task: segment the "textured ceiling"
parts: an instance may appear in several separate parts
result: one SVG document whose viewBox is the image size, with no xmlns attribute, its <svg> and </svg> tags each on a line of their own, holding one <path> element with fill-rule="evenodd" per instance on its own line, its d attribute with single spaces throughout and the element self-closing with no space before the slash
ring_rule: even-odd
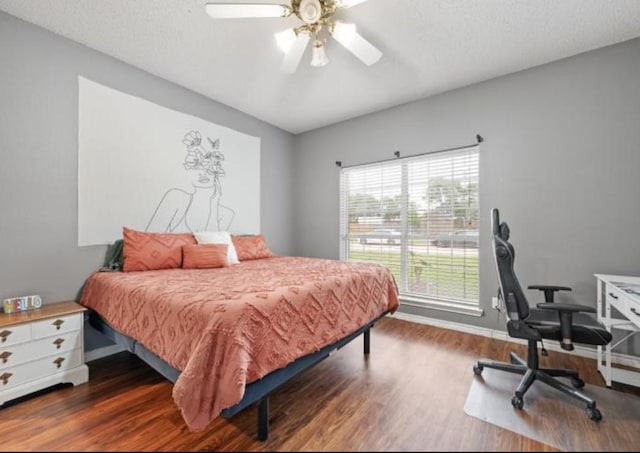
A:
<svg viewBox="0 0 640 453">
<path fill-rule="evenodd" d="M 282 55 L 274 43 L 273 34 L 299 22 L 294 18 L 233 19 L 213 20 L 205 12 L 205 0 L 0 0 L 0 10 L 33 23 L 289 131 L 299 133 L 410 101 L 640 36 L 640 0 L 372 0 L 337 14 L 337 18 L 357 24 L 360 33 L 384 53 L 377 65 L 367 67 L 333 40 L 327 43 L 328 66 L 311 68 L 309 48 L 296 74 L 288 75 L 280 71 Z"/>
</svg>

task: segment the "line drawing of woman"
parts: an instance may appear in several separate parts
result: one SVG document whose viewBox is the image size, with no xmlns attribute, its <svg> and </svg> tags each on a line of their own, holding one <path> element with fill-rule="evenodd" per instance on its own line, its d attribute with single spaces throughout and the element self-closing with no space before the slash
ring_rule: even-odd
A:
<svg viewBox="0 0 640 453">
<path fill-rule="evenodd" d="M 207 137 L 210 150 L 203 144 L 200 132 L 193 130 L 184 135 L 182 142 L 187 148 L 187 154 L 183 163 L 184 169 L 193 174 L 191 182 L 194 190 L 188 191 L 178 188 L 171 188 L 165 192 L 150 219 L 145 231 L 164 232 L 173 232 L 186 231 L 190 232 L 209 231 L 227 231 L 233 221 L 235 213 L 232 209 L 221 204 L 222 190 L 221 177 L 226 176 L 222 164 L 225 156 L 219 151 L 220 143 L 219 139 L 213 140 Z"/>
</svg>

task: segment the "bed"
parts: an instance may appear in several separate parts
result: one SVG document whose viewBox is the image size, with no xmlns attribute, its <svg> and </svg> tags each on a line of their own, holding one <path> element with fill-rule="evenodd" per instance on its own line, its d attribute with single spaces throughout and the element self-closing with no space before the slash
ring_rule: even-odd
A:
<svg viewBox="0 0 640 453">
<path fill-rule="evenodd" d="M 138 272 L 96 272 L 87 279 L 79 301 L 90 310 L 90 323 L 113 340 L 138 356 L 174 383 L 172 395 L 190 431 L 201 431 L 217 416 L 230 417 L 252 404 L 258 404 L 258 439 L 265 440 L 268 435 L 268 395 L 291 378 L 319 362 L 358 336 L 364 333 L 365 353 L 369 353 L 369 332 L 375 321 L 398 308 L 397 288 L 390 270 L 377 264 L 283 256 L 247 261 L 229 267 L 212 269 L 173 269 Z"/>
</svg>

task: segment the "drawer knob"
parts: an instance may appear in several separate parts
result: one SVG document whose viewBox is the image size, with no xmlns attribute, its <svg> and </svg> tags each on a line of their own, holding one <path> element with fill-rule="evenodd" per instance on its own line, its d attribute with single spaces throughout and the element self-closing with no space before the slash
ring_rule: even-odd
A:
<svg viewBox="0 0 640 453">
<path fill-rule="evenodd" d="M 12 331 L 6 330 L 2 330 L 4 331 L 0 332 L 0 338 L 1 338 L 0 342 L 5 342 L 8 336 L 12 334 Z"/>
<path fill-rule="evenodd" d="M 65 359 L 66 358 L 60 357 L 59 357 L 54 360 L 53 361 L 54 364 L 56 364 L 57 368 L 60 368 Z"/>
<path fill-rule="evenodd" d="M 611 296 L 612 298 L 617 300 L 618 298 L 619 297 L 610 292 L 609 294 L 610 298 Z"/>
<path fill-rule="evenodd" d="M 630 307 L 631 312 L 635 314 L 636 316 L 640 316 L 640 314 L 636 309 L 632 307 L 631 309 Z"/>
<path fill-rule="evenodd" d="M 7 385 L 8 383 L 9 378 L 14 374 L 6 372 L 1 375 L 0 376 L 0 380 L 2 380 L 3 385 Z"/>
<path fill-rule="evenodd" d="M 58 330 L 59 330 L 61 326 L 64 322 L 64 320 L 60 319 L 58 319 L 52 323 L 56 328 Z"/>
<path fill-rule="evenodd" d="M 58 349 L 60 349 L 62 344 L 65 340 L 63 338 L 59 338 L 55 340 L 54 339 L 53 344 L 56 345 L 57 350 Z"/>
<path fill-rule="evenodd" d="M 9 351 L 5 351 L 1 354 L 0 355 L 0 359 L 1 359 L 3 364 L 7 363 L 8 359 L 12 354 L 13 353 Z"/>
</svg>

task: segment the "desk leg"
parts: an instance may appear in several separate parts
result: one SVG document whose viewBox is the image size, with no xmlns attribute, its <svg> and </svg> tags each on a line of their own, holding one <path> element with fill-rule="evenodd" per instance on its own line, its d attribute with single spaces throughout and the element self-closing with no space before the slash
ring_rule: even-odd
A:
<svg viewBox="0 0 640 453">
<path fill-rule="evenodd" d="M 602 317 L 603 313 L 602 300 L 602 284 L 600 279 L 597 279 L 597 320 L 600 321 Z M 602 372 L 602 346 L 597 346 L 597 370 L 604 376 Z"/>
<path fill-rule="evenodd" d="M 612 353 L 611 342 L 605 346 L 605 380 L 607 387 L 611 387 L 612 382 L 611 379 L 611 351 Z M 604 309 L 605 325 L 611 330 L 611 312 L 611 306 L 607 298 L 605 296 Z M 604 291 L 598 291 L 598 297 L 602 298 L 603 294 L 606 290 L 606 285 L 602 285 L 600 282 L 601 289 Z"/>
<path fill-rule="evenodd" d="M 607 386 L 611 387 L 611 349 L 610 345 L 605 345 L 603 350 L 603 346 L 597 346 L 597 368 L 603 377 Z M 610 330 L 611 310 L 610 305 L 603 296 L 605 288 L 602 280 L 598 279 L 597 282 L 597 320 L 603 322 Z"/>
<path fill-rule="evenodd" d="M 602 352 L 602 346 L 597 346 L 597 367 L 598 371 L 602 374 L 602 361 L 603 357 Z"/>
<path fill-rule="evenodd" d="M 611 342 L 605 346 L 606 375 L 605 377 L 606 385 L 610 388 L 612 383 L 611 376 L 611 359 L 612 349 Z M 608 326 L 610 326 L 611 320 L 611 307 L 609 303 L 605 303 L 605 308 L 606 314 L 605 318 Z"/>
</svg>

